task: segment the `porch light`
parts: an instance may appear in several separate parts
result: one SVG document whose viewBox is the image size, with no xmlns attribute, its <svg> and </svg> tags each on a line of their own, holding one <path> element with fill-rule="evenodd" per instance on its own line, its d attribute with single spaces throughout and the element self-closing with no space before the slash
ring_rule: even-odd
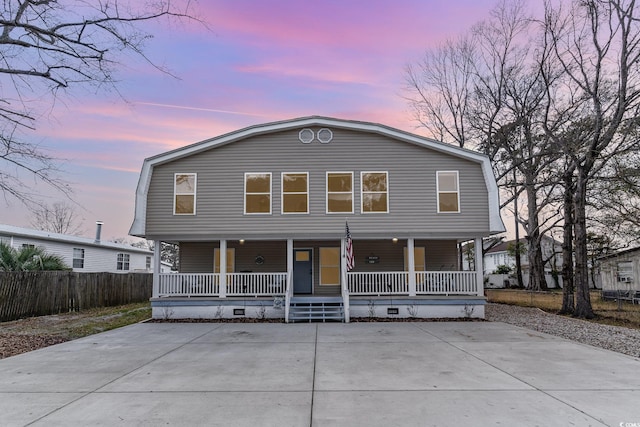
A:
<svg viewBox="0 0 640 427">
<path fill-rule="evenodd" d="M 239 242 L 240 245 L 243 245 L 245 243 L 245 239 L 240 239 Z"/>
<path fill-rule="evenodd" d="M 399 242 L 398 241 L 398 239 L 399 238 L 396 237 L 392 238 L 392 242 L 395 243 Z"/>
</svg>

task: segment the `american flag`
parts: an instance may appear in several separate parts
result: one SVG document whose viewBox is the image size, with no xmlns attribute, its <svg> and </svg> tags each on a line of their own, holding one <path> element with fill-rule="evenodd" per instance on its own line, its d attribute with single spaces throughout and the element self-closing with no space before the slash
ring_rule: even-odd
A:
<svg viewBox="0 0 640 427">
<path fill-rule="evenodd" d="M 345 237 L 346 241 L 346 255 L 345 253 L 346 259 L 346 270 L 349 271 L 354 268 L 355 264 L 353 253 L 353 249 L 352 240 L 348 224 L 346 221 Z"/>
</svg>

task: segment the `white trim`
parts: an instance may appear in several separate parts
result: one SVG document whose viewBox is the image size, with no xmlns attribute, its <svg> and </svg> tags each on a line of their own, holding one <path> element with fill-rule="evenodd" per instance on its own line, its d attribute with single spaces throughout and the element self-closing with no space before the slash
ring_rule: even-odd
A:
<svg viewBox="0 0 640 427">
<path fill-rule="evenodd" d="M 309 172 L 281 172 L 281 185 L 280 189 L 281 209 L 281 215 L 300 215 L 309 214 L 310 210 L 309 177 Z M 306 175 L 306 193 L 296 192 L 291 192 L 286 194 L 298 194 L 296 195 L 305 194 L 306 196 L 306 212 L 284 212 L 284 175 Z"/>
<path fill-rule="evenodd" d="M 389 207 L 390 205 L 390 190 L 389 175 L 388 171 L 360 171 L 360 214 L 367 214 L 365 215 L 374 214 L 388 214 L 390 211 Z M 386 211 L 369 211 L 365 212 L 363 208 L 364 208 L 364 192 L 363 175 L 366 174 L 386 174 Z M 370 191 L 366 193 L 378 194 L 382 194 L 384 192 L 372 192 Z"/>
<path fill-rule="evenodd" d="M 173 203 L 173 215 L 180 215 L 180 216 L 184 215 L 195 216 L 196 214 L 197 187 L 197 173 L 190 172 L 186 173 L 174 173 L 174 180 Z M 176 195 L 193 195 L 193 213 L 176 213 Z M 177 177 L 181 175 L 193 175 L 194 179 L 193 193 L 177 193 Z"/>
<path fill-rule="evenodd" d="M 481 164 L 485 183 L 488 191 L 489 221 L 489 230 L 493 233 L 505 232 L 505 227 L 500 217 L 499 194 L 489 157 L 480 153 L 378 124 L 367 122 L 353 121 L 317 116 L 311 116 L 253 126 L 206 140 L 145 159 L 142 168 L 136 189 L 136 199 L 134 220 L 129 232 L 133 236 L 144 236 L 146 232 L 147 195 L 150 184 L 153 168 L 162 164 L 219 146 L 231 143 L 252 136 L 311 126 L 315 126 L 369 132 L 385 136 Z"/>
<path fill-rule="evenodd" d="M 325 179 L 325 213 L 329 215 L 344 214 L 354 214 L 355 201 L 354 200 L 355 195 L 354 180 L 354 171 L 327 171 Z M 329 212 L 329 183 L 328 179 L 330 174 L 351 174 L 351 212 Z M 332 194 L 349 194 L 346 192 L 332 192 Z"/>
<path fill-rule="evenodd" d="M 460 198 L 459 172 L 460 171 L 454 170 L 437 170 L 436 173 L 436 203 L 437 213 L 448 214 L 456 214 L 461 213 Z M 456 185 L 457 205 L 458 208 L 457 211 L 440 211 L 440 194 L 443 193 L 450 194 L 454 191 L 440 191 L 440 174 L 443 173 L 448 174 L 451 173 L 455 174 Z"/>
<path fill-rule="evenodd" d="M 243 209 L 244 215 L 272 215 L 273 193 L 273 181 L 271 172 L 244 172 L 243 191 Z M 247 176 L 250 175 L 269 175 L 269 213 L 256 212 L 248 213 L 246 207 L 246 202 L 247 190 L 246 192 Z M 250 193 L 253 194 L 266 194 L 264 193 Z"/>
</svg>

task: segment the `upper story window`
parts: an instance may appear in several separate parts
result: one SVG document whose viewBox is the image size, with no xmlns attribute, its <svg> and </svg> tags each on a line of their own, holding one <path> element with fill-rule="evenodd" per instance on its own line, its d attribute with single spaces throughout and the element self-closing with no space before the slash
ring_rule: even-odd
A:
<svg viewBox="0 0 640 427">
<path fill-rule="evenodd" d="M 245 208 L 244 210 L 245 214 L 271 214 L 271 193 L 272 189 L 271 180 L 271 173 L 245 173 Z"/>
<path fill-rule="evenodd" d="M 361 213 L 388 213 L 388 172 L 361 172 Z"/>
<path fill-rule="evenodd" d="M 121 270 L 128 271 L 130 266 L 130 254 L 120 253 L 118 254 L 117 255 L 117 270 Z"/>
<path fill-rule="evenodd" d="M 73 268 L 84 268 L 84 266 L 85 250 L 81 248 L 73 248 L 73 260 L 72 262 Z"/>
<path fill-rule="evenodd" d="M 309 213 L 309 201 L 308 172 L 301 172 L 299 173 L 282 173 L 282 214 L 293 213 Z"/>
<path fill-rule="evenodd" d="M 148 271 L 149 270 L 151 269 L 152 259 L 150 256 L 147 256 L 145 262 L 145 267 Z"/>
<path fill-rule="evenodd" d="M 195 215 L 196 211 L 196 187 L 197 177 L 195 173 L 176 173 L 174 176 L 174 215 Z"/>
<path fill-rule="evenodd" d="M 437 208 L 439 213 L 460 213 L 459 200 L 459 182 L 458 171 L 438 171 L 436 179 L 437 181 Z"/>
<path fill-rule="evenodd" d="M 353 213 L 353 172 L 327 172 L 326 179 L 327 196 L 326 203 L 327 208 L 326 213 Z"/>
</svg>

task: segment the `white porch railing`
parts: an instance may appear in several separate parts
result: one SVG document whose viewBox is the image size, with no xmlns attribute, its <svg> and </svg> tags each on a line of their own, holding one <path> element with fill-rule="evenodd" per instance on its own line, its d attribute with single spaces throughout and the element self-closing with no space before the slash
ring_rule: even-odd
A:
<svg viewBox="0 0 640 427">
<path fill-rule="evenodd" d="M 409 291 L 408 286 L 408 273 L 404 272 L 347 272 L 348 288 L 349 295 L 408 295 Z"/>
<path fill-rule="evenodd" d="M 159 275 L 159 296 L 217 296 L 219 293 L 219 274 L 203 273 L 165 273 Z"/>
<path fill-rule="evenodd" d="M 189 297 L 194 296 L 219 296 L 220 274 L 216 273 L 170 273 L 159 275 L 159 296 L 184 296 Z M 249 296 L 253 297 L 264 296 L 284 295 L 286 291 L 286 279 L 287 273 L 227 273 L 227 296 Z"/>
<path fill-rule="evenodd" d="M 478 289 L 477 279 L 475 271 L 428 271 L 424 272 L 416 272 L 416 295 L 477 295 Z"/>
<path fill-rule="evenodd" d="M 227 296 L 262 296 L 285 295 L 286 291 L 286 282 L 287 272 L 280 272 L 276 273 L 227 273 Z"/>
<path fill-rule="evenodd" d="M 415 272 L 416 278 L 416 295 L 477 295 L 476 273 L 472 271 L 440 271 L 430 272 Z M 409 288 L 408 283 L 409 273 L 405 272 L 349 272 L 347 275 L 349 295 L 409 295 Z"/>
</svg>

